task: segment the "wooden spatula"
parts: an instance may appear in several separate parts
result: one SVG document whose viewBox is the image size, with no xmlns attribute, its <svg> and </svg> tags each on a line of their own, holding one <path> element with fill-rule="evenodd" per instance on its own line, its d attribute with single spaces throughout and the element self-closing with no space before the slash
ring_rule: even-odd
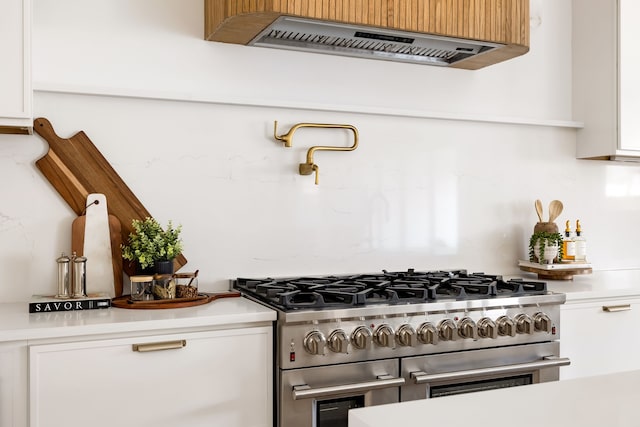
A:
<svg viewBox="0 0 640 427">
<path fill-rule="evenodd" d="M 549 211 L 549 222 L 554 222 L 556 218 L 558 218 L 560 215 L 563 209 L 563 203 L 558 200 L 554 200 L 550 202 Z"/>
</svg>

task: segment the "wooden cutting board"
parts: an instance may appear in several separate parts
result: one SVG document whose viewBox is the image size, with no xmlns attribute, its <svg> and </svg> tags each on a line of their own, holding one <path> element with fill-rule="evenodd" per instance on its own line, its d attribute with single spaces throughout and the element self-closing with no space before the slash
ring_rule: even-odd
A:
<svg viewBox="0 0 640 427">
<path fill-rule="evenodd" d="M 100 193 L 105 195 L 108 201 L 108 212 L 119 220 L 121 227 L 121 242 L 127 242 L 132 229 L 131 223 L 133 219 L 144 219 L 152 216 L 133 193 L 83 131 L 77 133 L 68 139 L 60 138 L 55 132 L 50 122 L 45 118 L 36 118 L 34 122 L 34 131 L 49 143 L 49 149 L 46 155 L 36 161 L 36 165 L 56 190 L 76 213 L 80 217 L 85 209 L 87 196 L 91 193 Z M 179 270 L 187 261 L 183 254 L 174 260 L 175 271 Z M 129 276 L 135 274 L 135 265 L 125 261 L 123 268 Z"/>
</svg>

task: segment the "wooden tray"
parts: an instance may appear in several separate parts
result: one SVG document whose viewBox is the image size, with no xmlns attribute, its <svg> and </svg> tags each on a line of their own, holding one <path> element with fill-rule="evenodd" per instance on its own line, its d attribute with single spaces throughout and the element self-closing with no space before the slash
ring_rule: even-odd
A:
<svg viewBox="0 0 640 427">
<path fill-rule="evenodd" d="M 590 267 L 571 268 L 553 269 L 537 268 L 532 266 L 526 265 L 519 265 L 520 269 L 527 272 L 537 273 L 538 279 L 555 280 L 572 280 L 574 275 L 583 274 L 592 274 L 592 268 Z"/>
<path fill-rule="evenodd" d="M 115 307 L 129 309 L 161 309 L 182 308 L 206 304 L 218 299 L 223 298 L 240 297 L 240 292 L 230 291 L 229 292 L 215 293 L 200 293 L 196 298 L 180 298 L 144 301 L 134 301 L 130 300 L 128 295 L 115 298 L 112 301 L 112 307 Z"/>
</svg>

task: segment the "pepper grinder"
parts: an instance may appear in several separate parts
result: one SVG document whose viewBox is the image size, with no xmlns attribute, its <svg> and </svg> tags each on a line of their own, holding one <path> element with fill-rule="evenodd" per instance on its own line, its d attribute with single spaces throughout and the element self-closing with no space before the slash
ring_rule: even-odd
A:
<svg viewBox="0 0 640 427">
<path fill-rule="evenodd" d="M 73 281 L 72 298 L 81 298 L 86 297 L 86 264 L 87 258 L 83 256 L 76 256 L 74 251 L 73 258 Z"/>
</svg>

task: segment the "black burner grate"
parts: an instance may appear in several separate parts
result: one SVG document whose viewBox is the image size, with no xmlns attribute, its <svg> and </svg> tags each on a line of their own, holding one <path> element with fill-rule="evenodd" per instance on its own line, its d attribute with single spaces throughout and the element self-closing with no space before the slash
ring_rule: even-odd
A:
<svg viewBox="0 0 640 427">
<path fill-rule="evenodd" d="M 417 271 L 409 268 L 407 271 L 391 272 L 384 270 L 379 274 L 367 274 L 344 276 L 303 277 L 276 279 L 271 278 L 255 279 L 238 278 L 234 283 L 234 288 L 284 310 L 337 308 L 383 304 L 412 304 L 451 299 L 462 300 L 528 295 L 538 295 L 547 293 L 546 283 L 516 279 L 505 281 L 502 276 L 479 273 L 469 273 L 465 270 L 435 271 Z"/>
</svg>

